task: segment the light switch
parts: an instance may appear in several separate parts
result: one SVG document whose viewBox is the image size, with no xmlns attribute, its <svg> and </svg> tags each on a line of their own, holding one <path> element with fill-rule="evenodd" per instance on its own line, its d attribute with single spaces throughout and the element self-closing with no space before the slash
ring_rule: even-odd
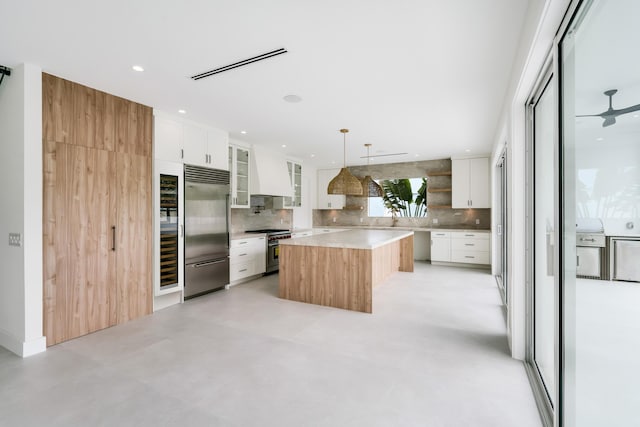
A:
<svg viewBox="0 0 640 427">
<path fill-rule="evenodd" d="M 476 219 L 476 225 L 479 225 L 480 223 L 480 219 Z"/>
<path fill-rule="evenodd" d="M 433 218 L 432 221 L 433 224 L 438 224 L 438 220 L 437 218 Z"/>
<path fill-rule="evenodd" d="M 21 234 L 19 233 L 9 233 L 9 246 L 13 246 L 20 247 L 21 245 Z"/>
</svg>

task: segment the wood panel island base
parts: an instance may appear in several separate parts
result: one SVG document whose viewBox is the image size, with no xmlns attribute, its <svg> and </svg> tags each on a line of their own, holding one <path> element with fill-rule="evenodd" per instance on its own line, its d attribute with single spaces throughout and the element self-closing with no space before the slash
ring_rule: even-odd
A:
<svg viewBox="0 0 640 427">
<path fill-rule="evenodd" d="M 413 232 L 397 230 L 351 230 L 340 232 L 323 234 L 280 241 L 279 298 L 369 313 L 372 313 L 372 295 L 373 287 L 379 284 L 396 271 L 413 272 Z"/>
</svg>

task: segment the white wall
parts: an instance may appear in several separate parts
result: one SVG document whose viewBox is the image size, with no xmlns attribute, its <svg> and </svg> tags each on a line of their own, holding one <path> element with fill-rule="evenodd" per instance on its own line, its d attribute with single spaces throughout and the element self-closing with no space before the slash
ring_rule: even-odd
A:
<svg viewBox="0 0 640 427">
<path fill-rule="evenodd" d="M 0 188 L 0 198 L 4 206 L 0 210 L 0 345 L 22 356 L 27 356 L 46 350 L 46 343 L 42 333 L 42 176 L 42 99 L 41 70 L 36 66 L 25 64 L 13 69 L 11 76 L 5 78 L 0 88 L 0 182 L 4 183 Z M 20 233 L 22 237 L 22 247 L 8 246 L 8 233 Z"/>
<path fill-rule="evenodd" d="M 508 170 L 508 189 L 509 211 L 507 222 L 509 236 L 508 267 L 509 299 L 508 334 L 513 358 L 524 360 L 526 353 L 526 264 L 525 240 L 526 224 L 525 198 L 526 192 L 525 182 L 526 102 L 535 85 L 538 76 L 552 47 L 554 38 L 565 12 L 570 4 L 570 0 L 532 0 L 529 5 L 511 77 L 494 143 L 492 159 L 496 159 L 499 151 L 507 144 Z"/>
</svg>

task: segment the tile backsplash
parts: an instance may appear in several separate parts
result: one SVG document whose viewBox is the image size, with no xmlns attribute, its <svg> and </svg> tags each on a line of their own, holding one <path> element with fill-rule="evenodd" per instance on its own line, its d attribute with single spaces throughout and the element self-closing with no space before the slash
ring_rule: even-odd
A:
<svg viewBox="0 0 640 427">
<path fill-rule="evenodd" d="M 231 208 L 231 233 L 240 233 L 247 230 L 258 229 L 289 229 L 292 227 L 293 213 L 291 209 L 273 209 L 273 202 L 271 197 L 264 197 L 264 209 L 260 209 L 256 207 L 251 207 L 247 209 L 243 208 Z"/>
</svg>

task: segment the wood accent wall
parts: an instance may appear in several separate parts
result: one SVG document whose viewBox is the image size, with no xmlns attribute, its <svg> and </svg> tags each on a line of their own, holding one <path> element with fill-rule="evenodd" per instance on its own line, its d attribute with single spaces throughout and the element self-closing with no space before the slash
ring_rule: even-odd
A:
<svg viewBox="0 0 640 427">
<path fill-rule="evenodd" d="M 311 246 L 280 245 L 279 298 L 369 313 L 372 312 L 372 289 L 397 271 L 413 272 L 413 235 L 371 250 L 363 249 L 351 249 Z"/>
<path fill-rule="evenodd" d="M 152 308 L 152 109 L 148 107 L 50 75 L 43 73 L 43 219 L 44 329 L 48 346 L 150 313 Z"/>
</svg>

